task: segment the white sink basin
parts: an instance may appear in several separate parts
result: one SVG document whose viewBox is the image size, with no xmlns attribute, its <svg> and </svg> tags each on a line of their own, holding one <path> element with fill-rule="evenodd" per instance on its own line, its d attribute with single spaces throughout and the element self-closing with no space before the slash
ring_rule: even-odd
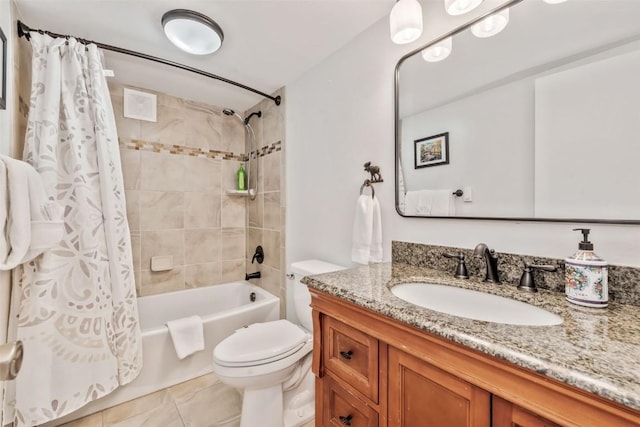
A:
<svg viewBox="0 0 640 427">
<path fill-rule="evenodd" d="M 449 286 L 425 283 L 407 283 L 394 286 L 390 291 L 397 297 L 413 304 L 444 313 L 461 317 L 490 322 L 515 325 L 544 326 L 559 325 L 564 321 L 560 316 L 535 306 L 522 302 L 503 297 L 467 289 Z"/>
</svg>

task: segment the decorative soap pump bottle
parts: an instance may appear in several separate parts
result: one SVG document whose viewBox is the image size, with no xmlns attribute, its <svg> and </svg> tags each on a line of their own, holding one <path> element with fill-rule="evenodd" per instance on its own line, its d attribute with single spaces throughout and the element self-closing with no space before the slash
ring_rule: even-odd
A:
<svg viewBox="0 0 640 427">
<path fill-rule="evenodd" d="M 246 190 L 246 173 L 244 169 L 242 164 L 241 163 L 237 172 L 236 183 L 237 181 L 237 189 L 240 190 Z"/>
<path fill-rule="evenodd" d="M 566 299 L 570 302 L 575 304 L 589 307 L 604 308 L 608 306 L 608 264 L 593 252 L 593 245 L 588 239 L 590 229 L 583 228 L 579 228 L 572 231 L 581 231 L 583 235 L 583 239 L 579 244 L 579 250 L 573 255 L 565 259 L 565 287 Z"/>
</svg>

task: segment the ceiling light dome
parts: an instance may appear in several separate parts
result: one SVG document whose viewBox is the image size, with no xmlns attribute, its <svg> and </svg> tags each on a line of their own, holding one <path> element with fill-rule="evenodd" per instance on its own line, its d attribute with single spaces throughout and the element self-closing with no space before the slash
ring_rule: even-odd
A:
<svg viewBox="0 0 640 427">
<path fill-rule="evenodd" d="M 406 44 L 414 41 L 422 35 L 423 30 L 422 9 L 420 3 L 416 0 L 399 0 L 393 7 L 390 13 L 390 33 L 392 41 L 397 44 Z"/>
<path fill-rule="evenodd" d="M 481 38 L 485 38 L 493 36 L 505 29 L 509 21 L 509 9 L 504 9 L 503 11 L 489 15 L 477 23 L 471 26 L 471 31 L 474 36 Z"/>
<path fill-rule="evenodd" d="M 449 37 L 433 45 L 422 50 L 421 54 L 424 60 L 428 62 L 436 62 L 441 61 L 445 59 L 451 54 L 452 48 L 452 37 Z"/>
<path fill-rule="evenodd" d="M 163 16 L 161 21 L 166 36 L 172 43 L 182 50 L 189 53 L 197 55 L 204 55 L 212 53 L 218 50 L 221 46 L 224 36 L 222 29 L 218 24 L 208 17 L 200 13 L 194 11 L 182 9 L 176 9 L 166 12 Z"/>
<path fill-rule="evenodd" d="M 445 8 L 448 14 L 453 15 L 461 15 L 466 13 L 474 9 L 480 5 L 483 0 L 444 0 Z"/>
<path fill-rule="evenodd" d="M 545 2 L 549 4 L 555 4 L 562 3 L 568 0 L 542 0 Z"/>
</svg>

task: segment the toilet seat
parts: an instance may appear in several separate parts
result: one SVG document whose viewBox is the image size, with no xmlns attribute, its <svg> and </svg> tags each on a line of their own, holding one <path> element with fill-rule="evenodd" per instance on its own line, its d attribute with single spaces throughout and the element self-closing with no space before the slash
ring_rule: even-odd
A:
<svg viewBox="0 0 640 427">
<path fill-rule="evenodd" d="M 215 363 L 221 366 L 234 367 L 243 367 L 260 365 L 274 362 L 287 357 L 299 351 L 310 338 L 301 328 L 284 319 L 270 322 L 252 324 L 245 328 L 239 330 L 219 343 L 214 350 L 213 356 Z"/>
</svg>

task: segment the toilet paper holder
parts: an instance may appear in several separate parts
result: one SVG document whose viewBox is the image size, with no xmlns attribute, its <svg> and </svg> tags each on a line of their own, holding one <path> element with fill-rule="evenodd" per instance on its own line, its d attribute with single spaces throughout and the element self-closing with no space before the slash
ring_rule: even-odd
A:
<svg viewBox="0 0 640 427">
<path fill-rule="evenodd" d="M 0 381 L 14 380 L 21 369 L 24 353 L 22 341 L 15 341 L 13 342 L 0 345 Z"/>
</svg>

